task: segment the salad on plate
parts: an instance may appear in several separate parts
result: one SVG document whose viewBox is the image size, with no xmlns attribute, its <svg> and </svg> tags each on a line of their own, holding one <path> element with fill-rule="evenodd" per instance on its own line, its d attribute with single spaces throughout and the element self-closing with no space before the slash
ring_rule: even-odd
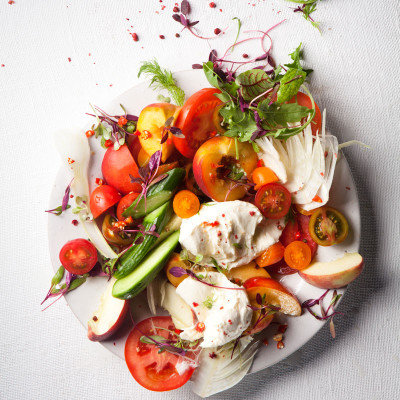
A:
<svg viewBox="0 0 400 400">
<path fill-rule="evenodd" d="M 96 276 L 109 281 L 99 304 L 88 322 L 88 338 L 94 341 L 103 341 L 113 337 L 125 322 L 131 324 L 124 351 L 126 363 L 136 381 L 149 390 L 166 391 L 178 388 L 191 380 L 193 391 L 203 398 L 235 385 L 246 375 L 260 346 L 269 344 L 264 334 L 268 326 L 277 325 L 277 331 L 272 338 L 278 350 L 285 347 L 284 335 L 292 320 L 307 312 L 320 320 L 329 320 L 333 337 L 335 307 L 341 296 L 337 289 L 345 287 L 361 273 L 364 261 L 359 253 L 344 251 L 334 259 L 320 259 L 318 249 L 337 245 L 345 241 L 351 228 L 344 214 L 330 204 L 331 188 L 341 148 L 336 137 L 326 131 L 325 119 L 305 83 L 310 72 L 301 64 L 301 45 L 291 53 L 291 63 L 276 66 L 264 44 L 269 31 L 260 33 L 263 55 L 251 61 L 261 64 L 243 71 L 248 62 L 229 61 L 232 45 L 221 58 L 214 49 L 205 63 L 193 65 L 193 69 L 202 69 L 211 87 L 202 88 L 187 99 L 171 73 L 154 61 L 143 63 L 139 73 L 151 78 L 151 88 L 168 90 L 170 98 L 160 94 L 160 100 L 130 114 L 129 104 L 123 104 L 119 116 L 95 107 L 90 111 L 96 123 L 85 132 L 67 129 L 56 133 L 56 145 L 72 179 L 65 191 L 61 206 L 48 211 L 53 214 L 74 213 L 73 224 L 83 226 L 87 236 L 70 240 L 61 247 L 59 255 L 61 266 L 57 271 L 45 300 L 59 298 Z M 308 284 L 323 290 L 319 298 L 301 302 L 285 283 L 285 278 L 295 273 Z M 90 161 L 94 142 L 100 143 L 104 153 L 96 182 L 89 182 Z M 138 295 L 146 295 L 150 317 L 135 321 L 130 312 L 138 306 Z M 322 301 L 327 295 L 330 303 L 325 308 Z"/>
</svg>

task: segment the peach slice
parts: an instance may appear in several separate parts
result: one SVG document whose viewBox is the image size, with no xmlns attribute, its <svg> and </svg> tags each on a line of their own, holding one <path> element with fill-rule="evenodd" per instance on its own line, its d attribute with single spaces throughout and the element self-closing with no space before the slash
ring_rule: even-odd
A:
<svg viewBox="0 0 400 400">
<path fill-rule="evenodd" d="M 116 332 L 123 322 L 129 308 L 129 301 L 118 299 L 112 296 L 112 289 L 116 280 L 112 278 L 101 298 L 99 308 L 94 313 L 92 317 L 88 322 L 88 338 L 92 341 L 99 341 L 106 340 Z"/>
<path fill-rule="evenodd" d="M 314 286 L 324 289 L 334 289 L 343 287 L 347 285 L 359 276 L 363 269 L 364 262 L 362 256 L 358 253 L 346 253 L 343 257 L 329 262 L 314 262 L 307 268 L 299 272 L 299 274 L 305 281 Z"/>
<path fill-rule="evenodd" d="M 263 268 L 258 267 L 256 263 L 253 261 L 249 263 L 232 269 L 226 273 L 227 278 L 231 280 L 240 285 L 243 285 L 244 282 L 251 278 L 256 277 L 260 277 L 271 278 L 267 271 Z"/>
</svg>

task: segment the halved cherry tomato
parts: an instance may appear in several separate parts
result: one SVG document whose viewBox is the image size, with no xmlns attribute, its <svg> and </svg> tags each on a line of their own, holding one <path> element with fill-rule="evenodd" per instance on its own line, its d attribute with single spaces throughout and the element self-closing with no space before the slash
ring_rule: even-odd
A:
<svg viewBox="0 0 400 400">
<path fill-rule="evenodd" d="M 141 193 L 132 192 L 122 197 L 122 198 L 118 204 L 117 209 L 117 219 L 121 221 L 125 219 L 125 218 L 122 214 L 125 210 L 125 209 L 129 207 L 139 195 Z"/>
<path fill-rule="evenodd" d="M 309 231 L 313 240 L 321 246 L 329 246 L 343 242 L 347 237 L 349 228 L 348 223 L 344 215 L 334 208 L 328 207 L 321 207 L 314 212 L 309 221 Z"/>
<path fill-rule="evenodd" d="M 221 105 L 222 101 L 217 98 L 214 94 L 220 93 L 220 90 L 212 88 L 205 88 L 195 93 L 186 101 L 179 114 L 176 121 L 175 126 L 181 129 L 184 138 L 173 136 L 173 141 L 175 146 L 182 155 L 188 158 L 193 158 L 197 150 L 205 141 L 214 136 L 217 130 L 221 128 L 215 124 L 214 112 L 217 106 Z"/>
<path fill-rule="evenodd" d="M 136 381 L 148 390 L 157 391 L 167 391 L 179 388 L 185 384 L 190 378 L 194 372 L 194 368 L 189 365 L 176 368 L 177 364 L 187 362 L 182 358 L 165 350 L 160 352 L 158 346 L 151 344 L 144 343 L 139 339 L 145 335 L 149 337 L 154 335 L 161 336 L 172 341 L 177 338 L 167 330 L 174 332 L 175 327 L 172 321 L 171 317 L 161 316 L 146 319 L 138 323 L 128 336 L 125 346 L 125 359 L 129 370 Z M 185 356 L 190 357 L 193 353 L 189 353 Z"/>
<path fill-rule="evenodd" d="M 182 218 L 189 218 L 196 214 L 199 210 L 200 206 L 200 202 L 198 198 L 194 193 L 187 190 L 180 190 L 174 197 L 173 203 L 173 207 L 175 214 Z"/>
<path fill-rule="evenodd" d="M 252 176 L 252 180 L 256 185 L 254 190 L 258 190 L 261 186 L 271 183 L 277 182 L 280 180 L 279 179 L 276 175 L 270 168 L 266 167 L 258 167 L 253 171 Z"/>
<path fill-rule="evenodd" d="M 79 238 L 80 239 L 75 239 L 68 242 L 61 248 L 59 256 L 60 261 L 64 268 L 69 272 L 73 274 L 80 275 L 88 273 L 95 265 L 97 262 L 98 257 L 96 248 L 92 243 L 85 239 Z"/>
<path fill-rule="evenodd" d="M 90 209 L 94 218 L 96 218 L 121 200 L 121 196 L 115 188 L 109 185 L 100 185 L 94 189 L 90 196 Z"/>
<path fill-rule="evenodd" d="M 113 146 L 107 149 L 102 162 L 102 173 L 107 183 L 115 188 L 122 194 L 127 194 L 132 191 L 137 192 L 141 192 L 141 187 L 139 183 L 132 183 L 130 175 L 134 177 L 139 177 L 137 165 L 126 144 L 115 150 Z"/>
<path fill-rule="evenodd" d="M 271 219 L 279 219 L 285 216 L 289 211 L 291 203 L 291 196 L 289 191 L 283 186 L 277 183 L 271 183 L 261 187 L 257 192 L 255 199 L 255 205 L 259 208 L 261 212 L 266 218 Z"/>
<path fill-rule="evenodd" d="M 281 242 L 277 242 L 265 250 L 260 256 L 256 258 L 256 262 L 258 266 L 262 267 L 266 267 L 274 264 L 278 262 L 283 259 L 285 248 Z"/>
<path fill-rule="evenodd" d="M 135 238 L 135 235 L 130 235 L 116 228 L 113 224 L 118 221 L 114 217 L 107 213 L 103 221 L 102 227 L 102 231 L 103 235 L 107 241 L 113 244 L 121 246 L 127 246 L 131 244 Z"/>
<path fill-rule="evenodd" d="M 284 255 L 284 259 L 288 266 L 292 268 L 297 270 L 301 270 L 305 268 L 310 264 L 311 260 L 311 249 L 307 244 L 302 241 L 293 241 L 285 248 Z"/>
<path fill-rule="evenodd" d="M 312 108 L 312 104 L 311 100 L 308 95 L 305 94 L 301 92 L 298 92 L 297 95 L 292 98 L 288 103 L 296 103 L 296 102 L 301 106 L 303 106 L 311 109 Z M 320 131 L 322 124 L 322 119 L 320 110 L 317 104 L 315 102 L 315 110 L 316 112 L 314 117 L 311 123 L 312 132 L 314 135 L 319 131 Z"/>
</svg>

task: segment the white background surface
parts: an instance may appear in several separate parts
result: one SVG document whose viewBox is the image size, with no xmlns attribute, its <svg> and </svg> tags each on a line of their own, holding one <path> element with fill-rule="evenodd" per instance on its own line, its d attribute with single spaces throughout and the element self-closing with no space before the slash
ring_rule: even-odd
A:
<svg viewBox="0 0 400 400">
<path fill-rule="evenodd" d="M 396 399 L 400 393 L 399 312 L 399 247 L 400 225 L 398 214 L 400 109 L 399 104 L 399 0 L 349 2 L 345 0 L 331 0 L 320 3 L 316 17 L 323 22 L 323 36 L 297 14 L 292 13 L 284 0 L 216 1 L 217 9 L 208 8 L 209 0 L 191 0 L 193 18 L 201 20 L 197 26 L 202 33 L 209 36 L 215 27 L 232 26 L 223 37 L 209 42 L 198 40 L 183 31 L 179 40 L 173 36 L 181 28 L 171 17 L 174 1 L 144 0 L 28 1 L 18 0 L 10 6 L 6 0 L 0 0 L 0 133 L 3 150 L 1 160 L 1 217 L 0 336 L 0 399 L 188 399 L 195 398 L 187 386 L 175 392 L 160 394 L 145 391 L 136 384 L 123 362 L 100 346 L 87 340 L 85 332 L 62 300 L 42 314 L 39 305 L 48 288 L 52 274 L 47 242 L 47 216 L 44 212 L 59 163 L 51 138 L 52 131 L 64 124 L 84 122 L 89 102 L 102 106 L 118 94 L 136 83 L 139 62 L 156 56 L 160 64 L 174 70 L 190 69 L 192 63 L 204 61 L 212 47 L 223 51 L 236 35 L 236 26 L 230 20 L 237 15 L 243 20 L 244 29 L 266 29 L 287 16 L 287 21 L 272 32 L 275 59 L 283 63 L 300 41 L 304 42 L 307 65 L 315 70 L 312 79 L 312 90 L 321 108 L 327 108 L 329 129 L 342 141 L 356 139 L 371 144 L 372 151 L 352 147 L 345 151 L 359 191 L 363 227 L 361 250 L 367 265 L 360 278 L 351 285 L 340 307 L 345 316 L 337 319 L 337 339 L 331 340 L 327 327 L 292 357 L 267 370 L 247 377 L 237 387 L 214 397 L 218 399 L 359 399 Z M 237 48 L 237 54 L 259 55 L 258 45 Z M 133 41 L 127 29 L 139 35 L 139 42 Z"/>
</svg>

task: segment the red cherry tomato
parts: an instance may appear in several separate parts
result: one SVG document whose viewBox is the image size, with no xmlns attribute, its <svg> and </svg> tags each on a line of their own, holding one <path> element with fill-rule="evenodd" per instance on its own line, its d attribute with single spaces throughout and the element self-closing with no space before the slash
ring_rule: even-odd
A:
<svg viewBox="0 0 400 400">
<path fill-rule="evenodd" d="M 90 196 L 90 209 L 92 213 L 94 218 L 96 218 L 121 200 L 121 196 L 115 188 L 109 185 L 101 185 L 94 189 Z"/>
<path fill-rule="evenodd" d="M 312 104 L 311 100 L 309 96 L 301 92 L 298 92 L 297 95 L 292 98 L 288 103 L 293 103 L 297 102 L 300 106 L 303 106 L 311 109 L 312 108 Z M 314 135 L 319 131 L 320 131 L 322 124 L 322 119 L 320 110 L 317 104 L 315 102 L 315 110 L 316 112 L 314 117 L 311 123 L 312 132 Z"/>
<path fill-rule="evenodd" d="M 176 368 L 177 363 L 185 362 L 182 358 L 165 350 L 159 353 L 159 348 L 155 345 L 141 342 L 140 338 L 145 335 L 150 336 L 156 335 L 173 340 L 177 338 L 167 330 L 174 331 L 175 327 L 172 321 L 171 317 L 161 316 L 146 319 L 138 323 L 128 336 L 125 346 L 125 359 L 130 372 L 136 381 L 146 389 L 159 392 L 172 390 L 181 387 L 189 380 L 193 373 L 194 369 L 190 366 L 182 370 Z M 188 353 L 188 357 L 194 353 Z"/>
<path fill-rule="evenodd" d="M 141 192 L 141 187 L 139 183 L 132 183 L 131 181 L 130 174 L 134 177 L 139 177 L 138 168 L 126 144 L 117 149 L 115 151 L 113 146 L 107 149 L 102 162 L 102 170 L 103 176 L 107 183 L 115 188 L 115 189 L 122 194 L 127 194 L 132 191 L 137 192 Z"/>
<path fill-rule="evenodd" d="M 87 273 L 94 267 L 97 262 L 97 251 L 95 247 L 92 243 L 85 239 L 75 239 L 68 242 L 62 247 L 60 251 L 59 258 L 61 263 L 67 271 L 74 274 L 81 275 Z"/>
<path fill-rule="evenodd" d="M 261 187 L 257 192 L 255 199 L 255 205 L 259 208 L 261 212 L 266 218 L 273 219 L 279 219 L 285 216 L 289 211 L 291 203 L 291 196 L 289 191 L 283 186 L 277 183 L 271 183 Z"/>
<path fill-rule="evenodd" d="M 176 120 L 175 126 L 181 129 L 182 133 L 185 137 L 181 138 L 173 136 L 173 141 L 175 146 L 182 155 L 188 158 L 193 158 L 197 150 L 203 143 L 214 135 L 218 129 L 215 124 L 214 111 L 222 102 L 213 94 L 220 93 L 219 89 L 210 88 L 206 88 L 197 92 L 188 99 L 182 108 Z"/>
<path fill-rule="evenodd" d="M 125 209 L 129 207 L 139 195 L 140 193 L 133 192 L 126 195 L 122 198 L 118 204 L 117 209 L 117 216 L 118 220 L 122 221 L 126 218 L 121 214 L 125 211 Z"/>
</svg>

